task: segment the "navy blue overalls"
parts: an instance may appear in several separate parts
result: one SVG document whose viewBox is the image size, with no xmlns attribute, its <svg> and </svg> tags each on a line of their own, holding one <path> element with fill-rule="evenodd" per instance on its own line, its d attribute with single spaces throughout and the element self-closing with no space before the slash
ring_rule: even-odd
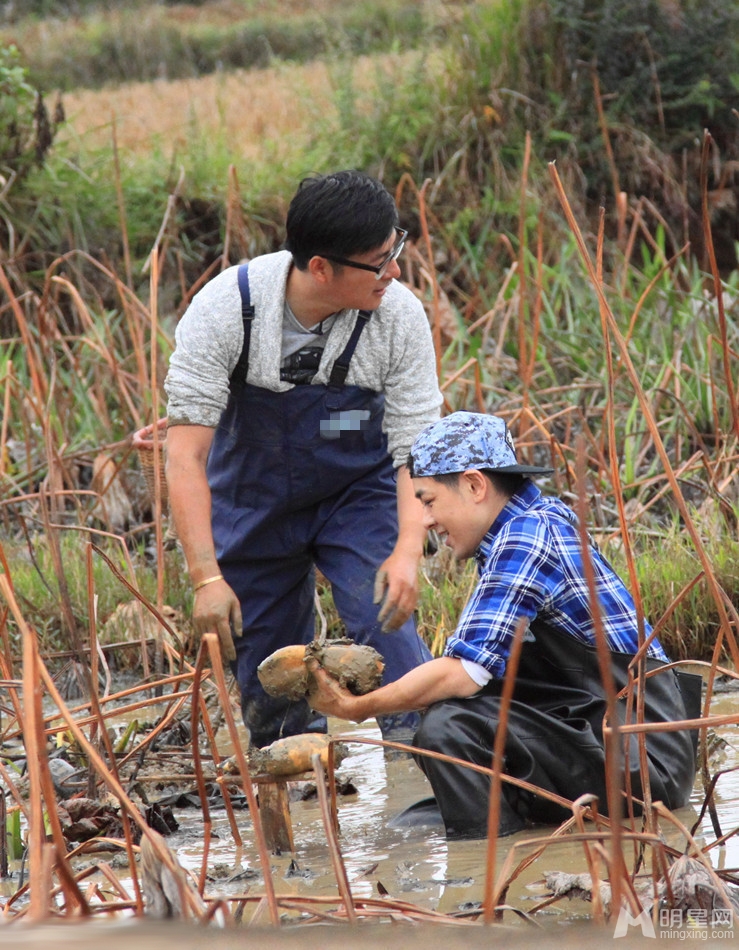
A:
<svg viewBox="0 0 739 950">
<path fill-rule="evenodd" d="M 315 633 L 314 597 L 316 565 L 331 583 L 335 605 L 350 637 L 379 651 L 385 660 L 384 682 L 391 682 L 430 657 L 411 620 L 393 633 L 381 633 L 373 597 L 375 571 L 392 551 L 397 537 L 396 479 L 383 430 L 384 395 L 344 383 L 358 339 L 371 314 L 362 310 L 346 348 L 336 361 L 328 384 L 297 385 L 285 392 L 274 392 L 245 383 L 254 310 L 250 303 L 247 265 L 238 271 L 244 324 L 244 347 L 232 379 L 231 394 L 213 439 L 207 470 L 212 497 L 212 526 L 219 568 L 241 602 L 244 636 L 234 639 L 237 653 L 235 672 L 241 691 L 242 713 L 253 744 L 261 747 L 280 737 L 312 730 L 325 730 L 325 719 L 316 716 L 305 701 L 293 702 L 265 694 L 255 671 L 265 656 L 286 645 L 311 642 Z M 377 719 L 385 738 L 410 739 L 419 719 L 415 713 Z"/>
</svg>

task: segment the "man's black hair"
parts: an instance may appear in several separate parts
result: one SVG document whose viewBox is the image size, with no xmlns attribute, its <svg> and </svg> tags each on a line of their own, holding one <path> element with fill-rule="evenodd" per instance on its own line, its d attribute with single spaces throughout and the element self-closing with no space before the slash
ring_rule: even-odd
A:
<svg viewBox="0 0 739 950">
<path fill-rule="evenodd" d="M 529 476 L 519 473 L 509 473 L 485 469 L 478 469 L 492 484 L 497 491 L 510 498 L 523 487 L 526 481 L 530 480 Z M 452 488 L 457 488 L 462 471 L 435 475 L 431 476 L 434 481 Z M 409 474 L 413 477 L 413 463 L 412 456 L 409 456 L 408 463 Z"/>
<path fill-rule="evenodd" d="M 330 174 L 305 178 L 301 183 L 289 206 L 286 223 L 286 249 L 292 253 L 295 265 L 303 271 L 314 255 L 346 257 L 367 253 L 380 247 L 388 240 L 398 222 L 398 214 L 393 198 L 381 182 L 359 171 L 348 170 Z"/>
</svg>

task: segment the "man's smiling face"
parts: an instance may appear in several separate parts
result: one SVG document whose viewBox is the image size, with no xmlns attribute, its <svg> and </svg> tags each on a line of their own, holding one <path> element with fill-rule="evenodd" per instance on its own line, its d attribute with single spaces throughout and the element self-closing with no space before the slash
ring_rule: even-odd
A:
<svg viewBox="0 0 739 950">
<path fill-rule="evenodd" d="M 378 307 L 388 287 L 401 273 L 397 259 L 391 256 L 398 243 L 398 232 L 394 228 L 386 241 L 376 249 L 362 254 L 355 255 L 345 263 L 331 263 L 333 274 L 327 292 L 331 294 L 337 309 L 364 309 L 372 311 Z M 380 276 L 371 271 L 351 266 L 352 263 L 367 265 L 371 267 L 383 267 Z M 330 263 L 332 258 L 326 258 Z"/>
<path fill-rule="evenodd" d="M 439 481 L 432 477 L 413 477 L 414 493 L 423 506 L 423 523 L 428 530 L 434 529 L 459 560 L 470 558 L 474 555 L 481 541 L 509 500 L 507 495 L 496 488 L 487 476 L 480 471 L 472 469 L 459 474 L 456 482 Z"/>
<path fill-rule="evenodd" d="M 460 477 L 460 482 L 455 486 L 440 482 L 431 477 L 413 478 L 413 485 L 416 496 L 422 503 L 424 515 L 424 524 L 428 530 L 434 529 L 459 560 L 473 556 L 487 528 L 480 534 L 476 508 Z"/>
</svg>

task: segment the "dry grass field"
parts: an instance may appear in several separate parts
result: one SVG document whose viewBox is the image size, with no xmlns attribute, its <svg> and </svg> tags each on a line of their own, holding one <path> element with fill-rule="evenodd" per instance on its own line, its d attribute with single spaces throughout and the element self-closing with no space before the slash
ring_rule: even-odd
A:
<svg viewBox="0 0 739 950">
<path fill-rule="evenodd" d="M 279 16 L 286 18 L 310 13 L 323 15 L 334 11 L 344 5 L 340 0 L 265 0 L 211 0 L 203 4 L 182 4 L 169 7 L 167 11 L 167 18 L 172 21 L 206 23 L 213 25 L 227 25 L 246 17 Z"/>
<path fill-rule="evenodd" d="M 335 88 L 341 67 L 316 61 L 306 64 L 283 64 L 267 69 L 210 75 L 198 79 L 139 83 L 100 90 L 80 90 L 63 96 L 67 122 L 59 138 L 76 139 L 87 149 L 104 148 L 111 145 L 114 120 L 119 150 L 133 158 L 158 152 L 167 157 L 180 153 L 194 142 L 217 138 L 227 143 L 229 150 L 247 159 L 260 159 L 267 153 L 276 161 L 303 148 L 319 120 L 324 130 L 336 115 Z M 407 76 L 419 52 L 379 57 L 359 57 L 351 61 L 353 87 L 370 105 L 380 77 Z"/>
</svg>

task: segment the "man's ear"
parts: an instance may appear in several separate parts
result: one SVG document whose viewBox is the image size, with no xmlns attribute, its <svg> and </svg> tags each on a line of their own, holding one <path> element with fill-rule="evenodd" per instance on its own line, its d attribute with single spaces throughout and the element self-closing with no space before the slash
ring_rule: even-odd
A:
<svg viewBox="0 0 739 950">
<path fill-rule="evenodd" d="M 490 483 L 484 474 L 478 470 L 474 469 L 463 471 L 461 477 L 471 496 L 474 501 L 484 501 L 489 493 Z"/>
<path fill-rule="evenodd" d="M 313 279 L 322 284 L 327 283 L 334 273 L 331 263 L 325 258 L 315 254 L 308 262 L 308 270 Z"/>
</svg>

